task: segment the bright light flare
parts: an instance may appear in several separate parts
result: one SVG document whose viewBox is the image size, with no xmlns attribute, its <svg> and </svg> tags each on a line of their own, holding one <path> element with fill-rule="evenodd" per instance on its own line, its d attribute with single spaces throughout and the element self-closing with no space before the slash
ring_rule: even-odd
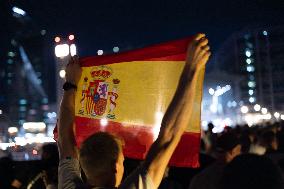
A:
<svg viewBox="0 0 284 189">
<path fill-rule="evenodd" d="M 252 51 L 247 50 L 245 53 L 247 57 L 250 57 L 252 55 L 251 52 Z"/>
<path fill-rule="evenodd" d="M 8 129 L 8 133 L 11 134 L 17 133 L 18 132 L 18 128 L 16 127 L 9 127 Z"/>
<path fill-rule="evenodd" d="M 106 118 L 102 118 L 100 121 L 101 126 L 107 126 L 108 124 L 108 120 Z"/>
<path fill-rule="evenodd" d="M 67 72 L 63 69 L 59 71 L 59 75 L 61 78 L 65 78 L 66 73 Z"/>
<path fill-rule="evenodd" d="M 15 141 L 16 145 L 23 146 L 25 146 L 27 143 L 26 139 L 23 137 L 15 137 Z"/>
<path fill-rule="evenodd" d="M 56 45 L 55 49 L 55 53 L 56 57 L 62 58 L 68 55 L 69 55 L 69 45 L 67 44 L 59 44 L 61 45 Z"/>
<path fill-rule="evenodd" d="M 255 104 L 254 107 L 255 112 L 256 111 L 260 111 L 261 110 L 261 106 L 259 104 Z"/>
<path fill-rule="evenodd" d="M 251 59 L 247 58 L 249 59 L 246 59 L 246 63 L 249 64 L 253 63 L 252 62 Z"/>
<path fill-rule="evenodd" d="M 97 53 L 99 55 L 103 55 L 103 50 L 98 50 Z"/>
<path fill-rule="evenodd" d="M 261 108 L 261 113 L 263 114 L 267 114 L 268 111 L 267 108 Z"/>
<path fill-rule="evenodd" d="M 156 112 L 155 115 L 155 122 L 152 132 L 153 130 L 154 140 L 155 140 L 157 139 L 159 134 L 162 120 L 164 115 L 163 112 Z"/>
<path fill-rule="evenodd" d="M 215 91 L 213 88 L 210 88 L 208 91 L 210 95 L 214 95 Z"/>
<path fill-rule="evenodd" d="M 33 148 L 32 153 L 33 155 L 37 155 L 38 153 L 38 151 L 34 149 Z"/>
<path fill-rule="evenodd" d="M 48 114 L 47 112 L 47 117 L 50 119 L 56 118 L 57 116 L 56 112 L 49 112 Z"/>
<path fill-rule="evenodd" d="M 241 108 L 241 112 L 244 114 L 248 112 L 249 110 L 247 106 L 242 106 Z"/>
<path fill-rule="evenodd" d="M 274 116 L 277 120 L 278 119 L 280 118 L 280 113 L 276 112 L 275 111 Z"/>
<path fill-rule="evenodd" d="M 70 47 L 70 52 L 71 56 L 73 56 L 77 54 L 76 45 L 75 44 L 71 44 Z"/>
<path fill-rule="evenodd" d="M 69 35 L 68 39 L 72 41 L 72 39 L 73 41 L 75 37 L 73 36 L 75 35 L 70 34 L 72 35 Z"/>
<path fill-rule="evenodd" d="M 18 14 L 22 16 L 25 16 L 26 14 L 26 12 L 22 9 L 17 7 L 13 7 L 12 9 L 14 13 Z"/>
<path fill-rule="evenodd" d="M 46 128 L 46 124 L 43 122 L 26 122 L 23 124 L 23 128 L 26 130 L 42 130 Z"/>
<path fill-rule="evenodd" d="M 264 36 L 267 36 L 268 34 L 268 32 L 264 30 L 263 33 Z"/>
<path fill-rule="evenodd" d="M 55 37 L 54 41 L 57 43 L 59 43 L 61 39 L 59 38 L 61 37 L 56 36 L 58 37 Z"/>
<path fill-rule="evenodd" d="M 118 51 L 119 53 L 119 47 L 113 47 L 113 52 L 117 53 Z"/>
</svg>

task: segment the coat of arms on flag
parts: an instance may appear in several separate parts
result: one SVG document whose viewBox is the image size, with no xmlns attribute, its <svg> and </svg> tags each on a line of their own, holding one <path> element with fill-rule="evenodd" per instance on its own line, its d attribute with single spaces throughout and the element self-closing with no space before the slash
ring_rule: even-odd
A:
<svg viewBox="0 0 284 189">
<path fill-rule="evenodd" d="M 159 132 L 161 121 L 166 110 L 176 90 L 181 73 L 185 64 L 186 53 L 188 44 L 191 38 L 168 42 L 136 50 L 108 55 L 89 57 L 80 59 L 80 63 L 82 68 L 82 76 L 79 82 L 75 100 L 75 126 L 76 140 L 78 147 L 89 136 L 94 133 L 100 131 L 104 131 L 113 133 L 124 139 L 125 145 L 124 150 L 124 156 L 132 158 L 143 159 Z M 201 115 L 201 103 L 204 74 L 204 69 L 198 77 L 197 90 L 193 91 L 195 100 L 195 107 L 194 111 L 190 117 L 190 124 L 184 133 L 170 161 L 170 165 L 184 167 L 195 167 L 199 166 L 200 123 Z"/>
<path fill-rule="evenodd" d="M 87 115 L 91 116 L 95 118 L 106 117 L 110 119 L 115 119 L 115 115 L 114 111 L 117 105 L 116 100 L 118 97 L 118 88 L 120 81 L 118 78 L 112 78 L 112 74 L 113 72 L 111 68 L 106 66 L 98 66 L 91 69 L 89 75 L 84 77 L 84 81 L 82 85 L 80 104 L 81 105 L 78 114 L 83 115 Z"/>
</svg>

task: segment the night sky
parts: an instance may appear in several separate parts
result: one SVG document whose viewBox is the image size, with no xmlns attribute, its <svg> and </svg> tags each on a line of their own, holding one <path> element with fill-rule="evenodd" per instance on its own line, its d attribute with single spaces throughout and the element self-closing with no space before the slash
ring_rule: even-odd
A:
<svg viewBox="0 0 284 189">
<path fill-rule="evenodd" d="M 114 46 L 118 46 L 123 50 L 133 49 L 155 43 L 185 37 L 193 34 L 197 32 L 205 32 L 209 38 L 213 52 L 234 32 L 249 26 L 261 26 L 268 27 L 278 25 L 284 25 L 284 0 L 222 0 L 218 1 L 208 0 L 190 0 L 186 1 L 180 0 L 158 0 L 146 1 L 124 0 L 94 0 L 90 1 L 60 0 L 23 0 L 13 1 L 1 0 L 0 7 L 0 32 L 1 36 L 0 40 L 1 56 L 6 55 L 5 51 L 9 42 L 9 38 L 17 27 L 15 25 L 15 20 L 11 16 L 11 9 L 12 5 L 17 5 L 26 10 L 34 25 L 41 29 L 47 30 L 47 37 L 50 42 L 50 48 L 53 48 L 53 40 L 56 35 L 66 36 L 71 33 L 75 35 L 79 50 L 80 56 L 95 55 L 98 49 L 102 49 L 110 52 Z"/>
</svg>

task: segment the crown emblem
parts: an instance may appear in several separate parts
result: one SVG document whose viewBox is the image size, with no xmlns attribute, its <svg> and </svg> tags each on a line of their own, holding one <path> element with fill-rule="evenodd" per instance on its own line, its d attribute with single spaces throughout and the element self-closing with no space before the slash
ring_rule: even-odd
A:
<svg viewBox="0 0 284 189">
<path fill-rule="evenodd" d="M 112 75 L 112 72 L 111 68 L 104 66 L 98 66 L 100 67 L 96 67 L 91 70 L 91 77 L 97 80 L 104 80 L 108 78 Z"/>
<path fill-rule="evenodd" d="M 118 79 L 113 79 L 113 83 L 115 84 L 119 84 L 120 82 L 120 80 Z"/>
</svg>

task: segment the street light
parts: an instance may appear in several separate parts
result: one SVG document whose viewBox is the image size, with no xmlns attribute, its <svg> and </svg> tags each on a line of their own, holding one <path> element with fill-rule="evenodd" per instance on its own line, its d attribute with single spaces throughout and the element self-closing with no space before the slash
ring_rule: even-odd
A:
<svg viewBox="0 0 284 189">
<path fill-rule="evenodd" d="M 59 44 L 61 45 L 56 45 L 55 49 L 55 53 L 56 57 L 60 58 L 67 57 L 65 56 L 69 55 L 69 45 L 67 44 Z"/>
<path fill-rule="evenodd" d="M 69 41 L 63 40 L 63 42 L 59 36 L 55 37 L 54 40 L 56 43 L 60 43 L 55 46 L 55 53 L 56 57 L 60 58 L 62 59 L 70 54 L 72 56 L 76 55 L 77 53 L 76 45 L 73 42 L 74 38 L 75 39 L 74 35 L 69 35 L 68 37 Z M 62 41 L 62 43 L 59 42 Z"/>
<path fill-rule="evenodd" d="M 58 37 L 55 37 L 54 41 L 57 43 L 59 43 L 61 39 L 59 38 L 61 37 L 56 36 Z"/>
</svg>

